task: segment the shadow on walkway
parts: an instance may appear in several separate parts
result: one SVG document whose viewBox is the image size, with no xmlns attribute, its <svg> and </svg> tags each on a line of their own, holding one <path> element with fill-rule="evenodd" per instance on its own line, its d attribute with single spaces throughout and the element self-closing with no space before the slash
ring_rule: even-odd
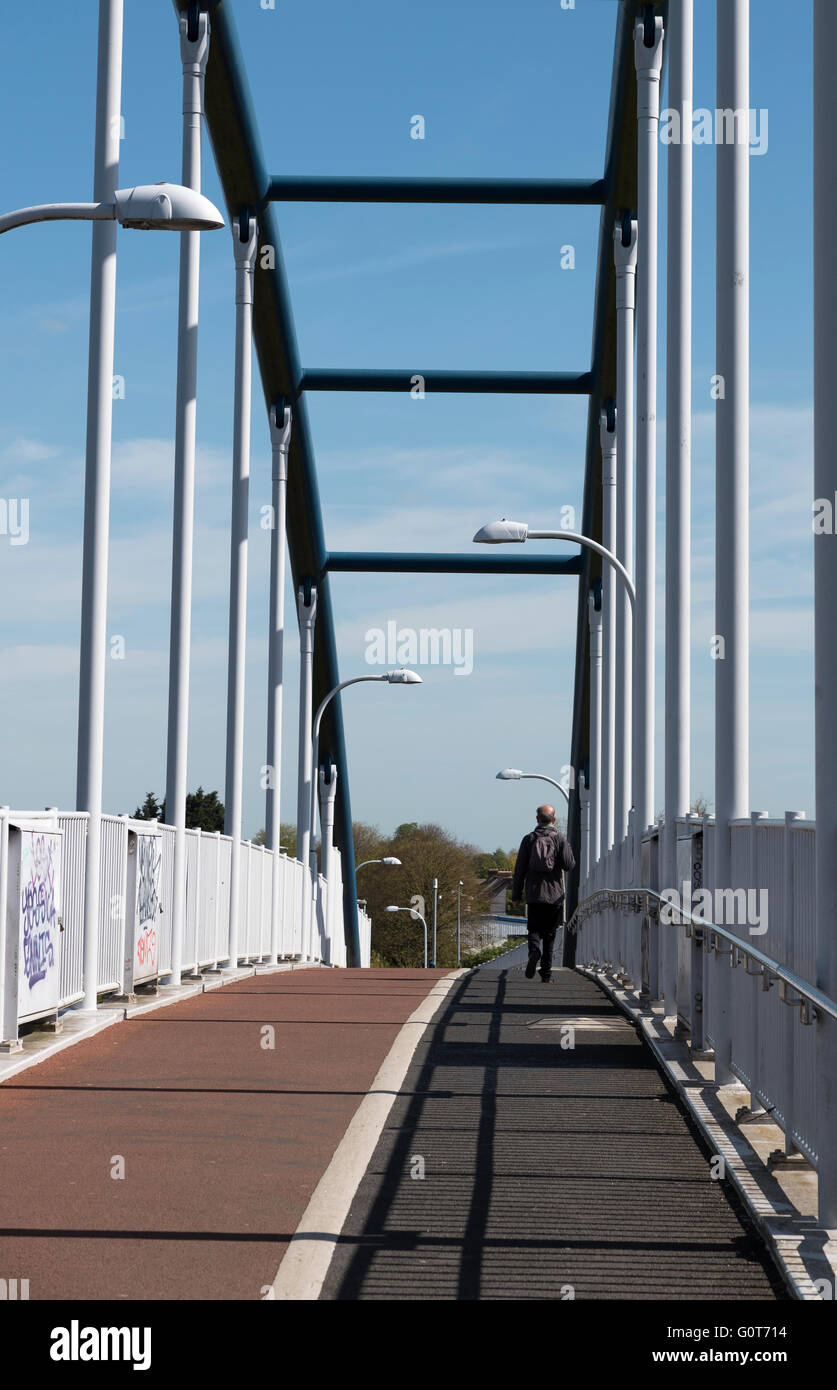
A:
<svg viewBox="0 0 837 1390">
<path fill-rule="evenodd" d="M 550 985 L 527 979 L 515 965 L 465 976 L 418 1050 L 347 1219 L 321 1297 L 346 1300 L 653 1299 L 776 1299 L 786 1296 L 768 1256 L 722 1184 L 711 1179 L 709 1161 L 634 1029 L 593 982 L 569 970 L 556 970 Z"/>
</svg>

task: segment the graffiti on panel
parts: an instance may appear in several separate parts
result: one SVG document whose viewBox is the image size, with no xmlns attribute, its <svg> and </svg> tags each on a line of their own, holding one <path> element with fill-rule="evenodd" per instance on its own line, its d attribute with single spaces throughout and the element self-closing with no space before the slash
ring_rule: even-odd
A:
<svg viewBox="0 0 837 1390">
<path fill-rule="evenodd" d="M 56 836 L 39 833 L 23 832 L 21 854 L 21 923 L 23 950 L 23 973 L 30 992 L 47 977 L 48 972 L 56 966 L 56 945 L 58 926 L 58 906 L 56 898 L 56 868 L 59 850 L 59 842 Z"/>
<path fill-rule="evenodd" d="M 139 971 L 155 973 L 157 965 L 157 918 L 160 907 L 161 847 L 160 837 L 140 834 L 137 838 L 137 920 L 136 965 Z"/>
</svg>

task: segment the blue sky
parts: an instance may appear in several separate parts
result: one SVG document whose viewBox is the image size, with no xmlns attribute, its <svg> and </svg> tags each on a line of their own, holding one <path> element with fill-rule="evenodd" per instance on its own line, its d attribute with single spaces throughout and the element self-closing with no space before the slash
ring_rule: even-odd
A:
<svg viewBox="0 0 837 1390">
<path fill-rule="evenodd" d="M 323 4 L 262 9 L 258 0 L 233 3 L 268 167 L 277 173 L 596 177 L 602 170 L 616 6 L 611 0 L 527 3 Z M 597 209 L 296 205 L 277 209 L 303 365 L 583 370 L 589 365 L 598 221 Z M 569 760 L 577 587 L 572 579 L 333 576 L 341 677 L 367 672 L 365 632 L 386 625 L 473 629 L 474 674 L 426 666 L 422 688 L 358 687 L 344 697 L 353 815 L 387 829 L 404 820 L 432 820 L 483 846 L 516 843 L 538 798 L 529 784 L 496 784 L 493 773 L 507 764 L 554 772 Z M 811 5 L 795 12 L 792 41 L 775 43 L 787 20 L 779 0 L 752 0 L 751 105 L 769 110 L 769 150 L 752 161 L 751 548 L 752 805 L 778 816 L 787 808 L 813 813 L 811 90 Z M 0 240 L 0 290 L 5 331 L 0 339 L 0 493 L 30 500 L 30 543 L 17 547 L 0 535 L 4 604 L 2 800 L 16 807 L 70 806 L 74 799 L 90 232 L 82 223 L 21 228 Z M 308 398 L 329 549 L 467 550 L 476 527 L 502 513 L 547 526 L 581 500 L 587 401 L 555 398 L 321 394 Z M 125 378 L 125 399 L 115 401 L 108 635 L 124 637 L 126 657 L 108 662 L 104 805 L 130 812 L 150 788 L 164 789 L 177 303 L 177 238 L 120 233 L 115 371 Z M 234 306 L 230 234 L 203 236 L 190 780 L 223 793 Z M 91 197 L 97 5 L 14 6 L 4 20 L 0 117 L 6 134 L 3 187 L 7 207 Z M 693 793 L 713 800 L 714 419 L 709 384 L 714 368 L 714 149 L 695 147 Z M 126 0 L 121 184 L 180 178 L 180 68 L 176 22 L 169 0 Z M 270 459 L 263 399 L 254 376 L 244 833 L 263 825 L 268 539 L 258 520 L 270 493 Z M 714 107 L 714 3 L 696 0 L 695 106 Z M 665 254 L 661 255 L 658 643 L 664 631 Z M 289 643 L 282 818 L 294 819 L 297 660 Z M 662 806 L 663 647 L 658 647 L 657 805 Z M 221 201 L 208 139 L 204 144 L 205 192 Z M 560 269 L 560 247 L 575 246 L 576 269 Z M 412 115 L 425 116 L 426 139 L 410 139 Z"/>
</svg>

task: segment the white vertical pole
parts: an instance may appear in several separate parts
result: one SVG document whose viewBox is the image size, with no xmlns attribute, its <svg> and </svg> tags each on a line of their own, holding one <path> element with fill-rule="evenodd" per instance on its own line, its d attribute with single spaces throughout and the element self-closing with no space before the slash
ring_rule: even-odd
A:
<svg viewBox="0 0 837 1390">
<path fill-rule="evenodd" d="M 97 1005 L 102 791 L 107 620 L 107 585 L 116 285 L 117 222 L 108 220 L 93 222 L 92 240 L 81 627 L 77 783 L 77 809 L 89 812 L 85 858 L 83 1009 L 94 1010 Z M 123 13 L 123 0 L 100 0 L 93 198 L 97 202 L 113 202 L 118 183 L 120 138 Z"/>
<path fill-rule="evenodd" d="M 638 252 L 637 357 L 636 550 L 636 644 L 637 656 L 634 691 L 638 740 L 634 794 L 637 874 L 641 867 L 641 837 L 654 820 L 656 521 L 656 411 L 658 235 L 658 148 L 661 70 L 663 51 L 663 24 L 661 16 L 653 15 L 653 42 L 647 44 L 645 20 L 638 20 L 634 33 L 637 80 L 638 142 L 638 222 L 641 233 Z"/>
<path fill-rule="evenodd" d="M 310 863 L 313 784 L 312 774 L 313 650 L 317 600 L 316 587 L 312 585 L 310 591 L 310 603 L 305 603 L 305 589 L 298 590 L 297 603 L 300 633 L 299 761 L 297 819 L 297 857 L 308 871 Z"/>
<path fill-rule="evenodd" d="M 749 784 L 749 154 L 749 0 L 727 0 L 717 6 L 717 107 L 720 112 L 745 112 L 743 126 L 736 120 L 717 133 L 717 265 L 716 362 L 720 394 L 716 404 L 716 634 L 724 648 L 715 666 L 715 797 L 716 803 L 715 884 L 721 888 L 731 886 L 730 821 L 748 816 Z M 716 971 L 717 993 L 715 1079 L 719 1085 L 731 1084 L 731 973 L 724 961 Z"/>
<path fill-rule="evenodd" d="M 666 397 L 666 592 L 665 615 L 665 778 L 662 883 L 663 887 L 676 887 L 677 819 L 688 814 L 690 805 L 691 553 L 690 535 L 691 517 L 692 219 L 693 4 L 693 0 L 670 0 L 668 15 L 669 107 L 680 114 L 680 139 L 672 141 L 668 151 L 667 342 Z M 661 932 L 661 962 L 663 993 L 668 1017 L 676 1014 L 677 933 Z"/>
<path fill-rule="evenodd" d="M 225 833 L 231 837 L 229 967 L 234 970 L 238 965 L 239 945 L 244 723 L 249 477 L 250 467 L 250 420 L 251 398 L 253 281 L 257 242 L 257 221 L 250 216 L 241 236 L 244 214 L 233 219 L 233 238 L 236 272 L 236 312 L 235 379 L 231 529 L 230 596 L 226 752 L 225 811 Z"/>
<path fill-rule="evenodd" d="M 834 171 L 837 166 L 837 88 L 834 77 L 837 60 L 837 11 L 831 0 L 814 0 L 814 249 L 815 440 L 814 495 L 831 503 L 837 499 L 837 467 L 833 439 L 834 386 L 837 375 L 837 297 L 833 267 L 833 242 L 837 205 Z M 834 624 L 837 611 L 837 541 L 833 526 L 825 533 L 815 535 L 815 693 L 817 985 L 832 998 L 837 998 L 837 689 L 837 649 L 834 642 Z M 820 1223 L 830 1228 L 837 1223 L 837 1023 L 822 1017 L 818 1022 L 817 1092 L 820 1164 L 818 1170 Z"/>
<path fill-rule="evenodd" d="M 438 891 L 438 879 L 434 877 L 433 882 L 433 958 L 432 962 L 435 969 L 437 963 L 437 913 Z"/>
<path fill-rule="evenodd" d="M 180 983 L 186 903 L 186 817 L 195 465 L 200 232 L 190 231 L 180 233 L 177 381 L 175 428 L 174 494 L 166 799 L 167 822 L 175 827 L 171 940 L 171 977 L 174 984 Z M 198 15 L 197 38 L 189 39 L 187 16 L 179 17 L 183 86 L 182 184 L 199 192 L 201 188 L 201 144 L 204 81 L 209 43 L 209 17 L 205 12 Z"/>
<path fill-rule="evenodd" d="M 616 629 L 615 610 L 616 576 L 611 564 L 606 563 L 602 567 L 602 715 L 600 786 L 601 815 L 600 820 L 600 853 L 605 856 L 614 844 L 615 742 L 616 715 L 615 684 Z M 608 430 L 606 409 L 601 415 L 602 483 L 602 545 L 612 553 L 616 553 L 616 428 Z"/>
<path fill-rule="evenodd" d="M 629 575 L 633 576 L 633 544 L 634 376 L 634 333 L 637 245 L 637 222 L 631 218 L 623 230 L 623 222 L 617 221 L 614 229 L 617 329 L 617 435 L 616 554 Z M 614 838 L 620 844 L 627 833 L 628 813 L 632 800 L 633 698 L 633 617 L 629 599 L 623 585 L 619 585 L 616 602 L 616 718 Z"/>
<path fill-rule="evenodd" d="M 269 962 L 275 964 L 278 958 L 280 923 L 280 851 L 281 833 L 280 810 L 282 747 L 283 675 L 286 554 L 286 515 L 288 454 L 291 430 L 291 410 L 285 406 L 282 419 L 277 421 L 277 411 L 274 405 L 270 411 L 270 430 L 272 450 L 272 525 L 270 543 L 270 582 L 268 672 L 266 835 L 266 845 L 272 852 L 270 947 Z"/>
<path fill-rule="evenodd" d="M 589 827 L 591 864 L 597 863 L 600 856 L 601 804 L 601 719 L 602 697 L 602 613 L 596 606 L 594 592 L 588 594 L 590 689 L 589 765 L 590 771 Z"/>
<path fill-rule="evenodd" d="M 332 929 L 335 913 L 337 877 L 335 870 L 336 866 L 333 837 L 337 778 L 337 767 L 332 763 L 330 780 L 326 781 L 323 769 L 319 774 L 322 834 L 322 852 L 323 874 L 327 882 L 328 906 L 328 916 L 326 922 L 326 933 L 325 954 L 327 963 L 331 964 L 333 941 Z"/>
<path fill-rule="evenodd" d="M 590 876 L 590 844 L 589 821 L 589 801 L 590 795 L 582 772 L 579 781 L 579 792 L 581 819 L 581 850 L 580 883 L 586 886 Z"/>
</svg>

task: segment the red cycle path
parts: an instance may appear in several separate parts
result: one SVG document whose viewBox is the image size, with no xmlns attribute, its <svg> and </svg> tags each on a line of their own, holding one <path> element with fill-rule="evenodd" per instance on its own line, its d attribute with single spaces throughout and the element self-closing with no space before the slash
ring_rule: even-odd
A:
<svg viewBox="0 0 837 1390">
<path fill-rule="evenodd" d="M 117 1024 L 0 1085 L 0 1278 L 30 1279 L 30 1299 L 256 1299 L 275 1276 L 280 1260 L 317 1183 L 401 1026 L 446 971 L 310 969 L 254 976 Z M 274 1049 L 262 1047 L 264 1024 L 274 1028 Z M 121 1156 L 125 1178 L 112 1177 Z"/>
</svg>

